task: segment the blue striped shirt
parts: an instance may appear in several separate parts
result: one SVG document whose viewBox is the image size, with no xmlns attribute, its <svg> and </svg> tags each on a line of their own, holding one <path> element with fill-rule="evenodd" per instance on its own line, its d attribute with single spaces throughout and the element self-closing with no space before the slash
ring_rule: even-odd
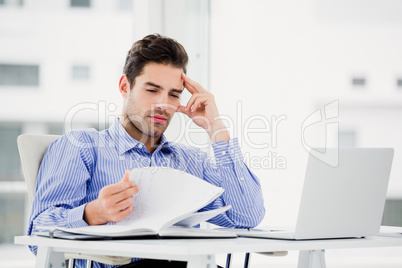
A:
<svg viewBox="0 0 402 268">
<path fill-rule="evenodd" d="M 210 220 L 211 223 L 226 227 L 253 227 L 259 224 L 263 218 L 265 213 L 262 194 L 258 179 L 247 167 L 244 163 L 237 139 L 232 139 L 228 142 L 222 141 L 212 144 L 215 159 L 210 158 L 207 154 L 199 149 L 167 141 L 163 135 L 160 144 L 151 155 L 144 145 L 131 137 L 118 120 L 109 129 L 99 132 L 93 129 L 71 132 L 61 137 L 51 144 L 43 159 L 37 178 L 35 195 L 28 230 L 28 235 L 34 233 L 37 226 L 83 227 L 88 225 L 83 219 L 84 209 L 86 204 L 96 199 L 100 190 L 105 186 L 119 182 L 127 169 L 150 166 L 161 166 L 175 168 L 189 173 L 214 185 L 224 188 L 224 193 L 214 201 L 206 206 L 201 211 L 219 208 L 229 204 L 233 207 L 225 213 L 221 214 Z M 76 260 L 76 267 L 85 267 L 85 260 Z M 95 263 L 94 267 L 113 267 Z M 37 247 L 30 247 L 36 255 Z"/>
</svg>

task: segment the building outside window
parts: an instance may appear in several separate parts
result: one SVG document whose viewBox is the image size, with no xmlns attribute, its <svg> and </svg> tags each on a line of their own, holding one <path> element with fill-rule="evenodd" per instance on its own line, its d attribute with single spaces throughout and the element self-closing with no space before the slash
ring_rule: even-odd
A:
<svg viewBox="0 0 402 268">
<path fill-rule="evenodd" d="M 24 231 L 25 223 L 25 218 L 24 211 L 26 194 L 22 188 L 25 186 L 23 180 L 21 172 L 21 166 L 16 141 L 17 137 L 22 133 L 22 128 L 21 124 L 0 123 L 0 188 L 0 231 L 0 243 L 13 243 L 13 237 L 20 234 Z"/>
<path fill-rule="evenodd" d="M 22 128 L 21 124 L 16 124 L 0 123 L 0 160 L 0 181 L 19 181 L 23 180 L 21 173 L 21 166 L 16 142 L 17 138 L 22 132 Z"/>
<path fill-rule="evenodd" d="M 132 9 L 132 0 L 119 0 L 119 7 L 118 5 L 119 10 L 124 11 L 128 11 Z"/>
<path fill-rule="evenodd" d="M 70 0 L 70 6 L 73 7 L 87 7 L 89 8 L 91 4 L 90 1 L 91 0 Z"/>
<path fill-rule="evenodd" d="M 0 7 L 1 5 L 6 6 L 13 6 L 20 7 L 24 5 L 24 0 L 0 0 Z"/>
<path fill-rule="evenodd" d="M 8 64 L 0 63 L 0 86 L 31 86 L 35 87 L 39 86 L 39 65 Z"/>
<path fill-rule="evenodd" d="M 87 65 L 73 65 L 72 68 L 72 80 L 77 81 L 85 81 L 90 79 L 90 67 Z"/>
</svg>

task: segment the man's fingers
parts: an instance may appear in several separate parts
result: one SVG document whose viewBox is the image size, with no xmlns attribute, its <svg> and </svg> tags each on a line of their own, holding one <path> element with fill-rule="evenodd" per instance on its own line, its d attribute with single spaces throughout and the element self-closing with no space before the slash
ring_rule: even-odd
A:
<svg viewBox="0 0 402 268">
<path fill-rule="evenodd" d="M 134 188 L 130 191 L 138 192 L 138 186 L 136 186 L 134 182 L 130 181 L 123 181 L 123 180 L 119 182 L 118 183 L 107 186 L 102 189 L 99 196 L 102 198 L 111 198 L 115 196 L 116 196 L 117 200 L 119 198 L 119 194 L 131 188 Z"/>
<path fill-rule="evenodd" d="M 181 105 L 177 108 L 176 112 L 178 112 L 188 115 L 186 116 L 190 116 L 190 114 L 191 112 L 186 111 L 186 107 L 182 105 Z"/>
<path fill-rule="evenodd" d="M 133 210 L 133 206 L 130 206 L 124 210 L 121 210 L 118 214 L 118 221 L 120 221 L 127 217 L 129 215 L 130 215 Z"/>
<path fill-rule="evenodd" d="M 131 181 L 121 181 L 118 183 L 107 186 L 104 188 L 103 189 L 103 194 L 106 196 L 110 195 L 110 196 L 118 194 L 121 192 L 125 191 L 127 189 L 135 186 L 135 183 Z"/>
<path fill-rule="evenodd" d="M 132 187 L 125 189 L 125 190 L 115 194 L 110 197 L 110 200 L 111 202 L 116 204 L 126 199 L 130 198 L 134 195 L 139 191 L 139 187 L 137 186 L 132 186 Z"/>
<path fill-rule="evenodd" d="M 182 76 L 185 83 L 186 83 L 190 86 L 197 89 L 202 88 L 199 84 L 190 78 L 185 74 L 183 72 L 183 76 Z"/>
<path fill-rule="evenodd" d="M 133 208 L 133 195 L 139 191 L 139 187 L 133 182 L 129 180 L 130 175 L 130 171 L 128 169 L 124 175 L 121 181 L 115 184 L 110 185 L 105 187 L 100 191 L 98 199 L 100 206 L 100 210 L 105 217 L 106 221 L 111 222 L 119 222 L 130 214 Z"/>
<path fill-rule="evenodd" d="M 190 111 L 192 106 L 196 100 L 199 96 L 198 92 L 197 94 L 196 92 L 195 95 L 194 93 L 188 102 L 185 109 L 187 112 Z"/>
<path fill-rule="evenodd" d="M 120 211 L 124 210 L 133 205 L 133 197 L 131 196 L 132 197 L 122 200 L 116 204 L 115 209 L 115 211 L 116 213 Z"/>
<path fill-rule="evenodd" d="M 133 210 L 133 206 L 130 206 L 125 209 L 119 211 L 113 215 L 109 221 L 110 222 L 115 223 L 119 222 L 128 216 Z"/>
<path fill-rule="evenodd" d="M 184 87 L 187 88 L 188 91 L 193 94 L 196 93 L 202 93 L 207 92 L 201 85 L 191 79 L 186 75 L 183 72 L 182 76 L 184 83 Z"/>
<path fill-rule="evenodd" d="M 120 211 L 124 210 L 133 205 L 132 203 L 133 199 L 132 197 L 130 198 L 129 198 L 122 200 L 117 203 L 109 204 L 106 208 L 108 214 L 111 215 L 115 215 L 115 214 L 120 212 Z"/>
<path fill-rule="evenodd" d="M 139 189 L 138 186 L 133 186 L 123 191 L 116 194 L 110 196 L 106 199 L 103 200 L 102 205 L 103 203 L 104 212 L 109 216 L 107 217 L 109 222 L 117 222 L 125 218 L 129 214 L 131 213 L 133 205 L 133 195 L 137 193 Z"/>
<path fill-rule="evenodd" d="M 186 107 L 186 111 L 192 110 L 191 111 L 191 112 L 195 112 L 201 105 L 207 105 L 207 104 L 209 100 L 209 96 L 208 96 L 204 94 L 198 94 L 200 93 L 193 95 L 194 97 L 189 100 L 189 102 Z"/>
<path fill-rule="evenodd" d="M 184 87 L 192 94 L 199 93 L 197 89 L 193 86 L 186 82 L 184 82 Z"/>
<path fill-rule="evenodd" d="M 111 194 L 117 194 L 120 192 L 124 191 L 124 190 L 133 186 L 135 186 L 135 183 L 132 181 L 130 181 L 130 174 L 131 174 L 130 170 L 126 170 L 125 174 L 124 174 L 122 179 L 119 183 L 113 184 L 117 187 L 115 187 L 115 192 Z"/>
<path fill-rule="evenodd" d="M 195 112 L 205 100 L 201 100 L 200 98 L 195 101 L 191 110 L 193 112 Z"/>
</svg>

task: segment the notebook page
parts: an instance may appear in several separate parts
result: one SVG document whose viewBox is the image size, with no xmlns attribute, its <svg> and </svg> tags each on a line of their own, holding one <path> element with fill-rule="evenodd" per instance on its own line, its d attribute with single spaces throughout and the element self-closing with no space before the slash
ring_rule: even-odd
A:
<svg viewBox="0 0 402 268">
<path fill-rule="evenodd" d="M 231 208 L 231 205 L 227 206 L 212 210 L 195 213 L 194 213 L 190 216 L 180 221 L 175 223 L 175 226 L 191 227 L 206 221 L 224 212 L 225 212 Z"/>
<path fill-rule="evenodd" d="M 126 226 L 134 229 L 146 226 L 151 229 L 158 231 L 186 217 L 190 214 L 200 209 L 218 197 L 223 191 L 223 189 L 208 183 L 190 174 L 175 169 L 163 167 L 149 167 L 145 168 L 132 169 L 130 179 L 139 186 L 139 192 L 134 197 L 133 204 L 134 208 L 132 213 L 122 221 L 115 225 Z"/>
</svg>

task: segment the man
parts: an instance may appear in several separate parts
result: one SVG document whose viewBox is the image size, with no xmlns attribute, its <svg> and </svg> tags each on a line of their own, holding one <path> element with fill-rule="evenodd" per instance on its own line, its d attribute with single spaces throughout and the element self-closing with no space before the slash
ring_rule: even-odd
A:
<svg viewBox="0 0 402 268">
<path fill-rule="evenodd" d="M 232 208 L 225 213 L 215 217 L 209 222 L 227 227 L 254 227 L 261 221 L 265 213 L 259 181 L 248 169 L 243 162 L 237 139 L 230 139 L 227 129 L 219 117 L 218 111 L 213 95 L 186 76 L 187 54 L 183 47 L 175 40 L 158 35 L 150 35 L 134 43 L 127 56 L 119 87 L 123 100 L 122 116 L 108 129 L 100 132 L 93 130 L 74 131 L 65 135 L 51 144 L 43 160 L 37 179 L 36 192 L 30 219 L 28 234 L 34 233 L 37 227 L 46 225 L 50 226 L 81 227 L 89 225 L 112 224 L 120 221 L 129 215 L 133 208 L 133 195 L 142 190 L 129 181 L 130 169 L 148 166 L 166 166 L 182 170 L 208 182 L 224 188 L 225 193 L 201 210 L 209 210 L 231 204 Z M 184 113 L 209 134 L 216 159 L 216 164 L 212 164 L 207 155 L 200 150 L 167 141 L 163 134 L 175 112 Z M 186 106 L 180 105 L 180 97 L 185 87 L 192 95 Z M 132 267 L 147 267 L 149 261 L 133 259 Z M 85 267 L 85 260 L 77 260 L 76 266 Z M 95 267 L 110 267 L 95 262 Z M 31 247 L 32 252 L 36 253 L 36 247 Z M 178 261 L 169 264 L 180 265 Z"/>
</svg>

